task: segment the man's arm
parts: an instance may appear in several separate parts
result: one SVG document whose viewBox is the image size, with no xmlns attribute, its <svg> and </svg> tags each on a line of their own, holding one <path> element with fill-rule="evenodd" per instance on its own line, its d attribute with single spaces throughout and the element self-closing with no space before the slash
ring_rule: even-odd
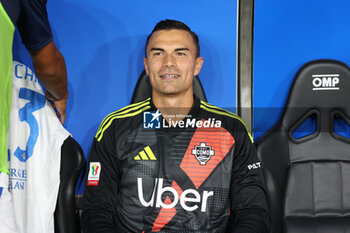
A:
<svg viewBox="0 0 350 233">
<path fill-rule="evenodd" d="M 258 159 L 254 145 L 248 135 L 248 133 L 244 126 L 240 124 L 235 134 L 236 143 L 235 144 L 235 157 L 233 163 L 233 172 L 231 188 L 231 207 L 234 220 L 232 230 L 233 233 L 268 233 L 270 230 L 270 219 L 264 182 L 261 170 L 261 165 Z"/>
<path fill-rule="evenodd" d="M 56 47 L 53 41 L 53 38 L 47 14 L 46 5 L 47 0 L 19 0 L 20 8 L 20 14 L 18 15 L 17 26 L 23 43 L 29 52 L 32 58 L 34 69 L 39 80 L 46 90 L 46 97 L 54 102 L 53 106 L 57 109 L 58 114 L 61 118 L 61 123 L 64 123 L 66 115 L 66 104 L 68 96 L 66 67 L 64 59 L 62 55 Z"/>
<path fill-rule="evenodd" d="M 119 179 L 117 162 L 115 156 L 115 145 L 112 127 L 109 127 L 105 132 L 103 137 L 99 142 L 95 137 L 89 158 L 87 173 L 85 177 L 85 183 L 84 200 L 82 218 L 82 228 L 84 233 L 113 233 L 117 232 L 117 226 L 115 226 L 114 217 L 116 210 L 116 200 L 118 189 Z"/>
<path fill-rule="evenodd" d="M 66 67 L 64 58 L 56 47 L 52 40 L 47 45 L 40 49 L 36 51 L 29 51 L 33 61 L 33 66 L 36 74 L 41 84 L 45 87 L 46 91 L 46 97 L 50 100 L 54 101 L 54 106 L 57 110 L 59 115 L 61 118 L 61 123 L 64 123 L 66 116 L 66 103 L 68 98 L 67 79 Z"/>
</svg>

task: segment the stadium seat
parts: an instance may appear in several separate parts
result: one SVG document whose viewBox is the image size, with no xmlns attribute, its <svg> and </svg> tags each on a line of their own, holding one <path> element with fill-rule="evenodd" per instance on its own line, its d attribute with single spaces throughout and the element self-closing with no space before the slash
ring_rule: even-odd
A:
<svg viewBox="0 0 350 233">
<path fill-rule="evenodd" d="M 78 179 L 83 166 L 84 160 L 84 155 L 82 150 L 80 146 L 72 137 L 68 137 L 63 144 L 61 148 L 61 164 L 60 175 L 61 179 L 58 196 L 56 208 L 54 216 L 55 226 L 55 233 L 80 233 L 80 225 L 79 216 L 76 210 L 75 197 L 75 190 Z"/>
<path fill-rule="evenodd" d="M 295 76 L 282 116 L 275 126 L 259 139 L 256 144 L 258 154 L 264 166 L 264 174 L 266 181 L 272 218 L 272 233 L 339 233 L 350 232 L 350 140 L 346 135 L 345 129 L 350 123 L 350 71 L 348 66 L 338 61 L 332 60 L 315 60 L 304 65 Z M 342 121 L 344 125 L 343 131 L 338 125 L 337 121 Z"/>
<path fill-rule="evenodd" d="M 152 89 L 150 81 L 148 76 L 145 71 L 143 71 L 140 76 L 136 85 L 132 98 L 131 103 L 136 103 L 145 99 L 151 96 L 152 94 Z M 193 80 L 193 90 L 195 95 L 200 99 L 206 102 L 207 102 L 207 99 L 202 85 L 200 80 L 198 76 L 195 76 Z"/>
</svg>

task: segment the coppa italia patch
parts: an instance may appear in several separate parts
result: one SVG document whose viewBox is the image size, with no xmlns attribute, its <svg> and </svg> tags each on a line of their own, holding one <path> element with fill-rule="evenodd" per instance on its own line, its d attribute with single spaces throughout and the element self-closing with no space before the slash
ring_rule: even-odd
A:
<svg viewBox="0 0 350 233">
<path fill-rule="evenodd" d="M 99 162 L 90 162 L 89 169 L 88 179 L 87 184 L 89 186 L 97 186 L 99 183 L 100 174 L 101 170 L 101 166 Z"/>
</svg>

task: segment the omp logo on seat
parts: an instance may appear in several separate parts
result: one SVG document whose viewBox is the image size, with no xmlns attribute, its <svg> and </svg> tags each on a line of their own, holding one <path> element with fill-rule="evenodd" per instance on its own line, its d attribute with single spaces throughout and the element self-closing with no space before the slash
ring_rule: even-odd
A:
<svg viewBox="0 0 350 233">
<path fill-rule="evenodd" d="M 339 87 L 336 86 L 339 84 L 339 74 L 318 74 L 316 75 L 312 75 L 313 79 L 312 81 L 313 89 L 312 89 L 313 91 L 324 90 L 339 90 Z"/>
<path fill-rule="evenodd" d="M 138 155 L 134 157 L 134 160 L 157 160 L 154 154 L 149 146 L 145 147 L 142 151 L 140 151 Z"/>
</svg>

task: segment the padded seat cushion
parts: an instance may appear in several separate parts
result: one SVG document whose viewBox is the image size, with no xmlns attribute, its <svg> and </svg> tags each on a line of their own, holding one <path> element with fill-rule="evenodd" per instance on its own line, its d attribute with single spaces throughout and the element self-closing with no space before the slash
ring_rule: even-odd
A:
<svg viewBox="0 0 350 233">
<path fill-rule="evenodd" d="M 350 217 L 344 218 L 287 218 L 286 221 L 285 233 L 350 233 Z"/>
<path fill-rule="evenodd" d="M 287 217 L 342 217 L 346 216 L 350 217 L 350 162 L 330 162 L 314 161 L 312 162 L 308 162 L 292 164 L 289 169 L 286 188 L 285 201 L 284 216 Z"/>
</svg>

